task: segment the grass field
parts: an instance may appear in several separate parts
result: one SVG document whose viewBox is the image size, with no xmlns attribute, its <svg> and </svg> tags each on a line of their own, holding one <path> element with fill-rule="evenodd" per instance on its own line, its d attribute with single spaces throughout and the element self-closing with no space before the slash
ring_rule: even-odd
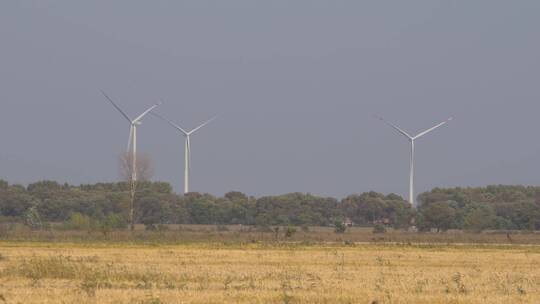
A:
<svg viewBox="0 0 540 304">
<path fill-rule="evenodd" d="M 540 245 L 449 245 L 333 244 L 267 243 L 269 242 L 227 244 L 216 242 L 176 244 L 93 242 L 62 243 L 1 241 L 0 246 L 0 303 L 143 303 L 147 304 L 170 303 L 453 303 L 540 303 Z"/>
</svg>

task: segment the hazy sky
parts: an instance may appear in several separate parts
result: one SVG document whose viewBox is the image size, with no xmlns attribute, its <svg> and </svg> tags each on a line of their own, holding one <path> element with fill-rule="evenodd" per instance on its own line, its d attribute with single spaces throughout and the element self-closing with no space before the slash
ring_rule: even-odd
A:
<svg viewBox="0 0 540 304">
<path fill-rule="evenodd" d="M 234 1 L 0 1 L 0 178 L 24 184 L 46 178 L 76 184 L 118 180 L 118 156 L 126 148 L 130 126 L 100 94 L 99 89 L 107 91 L 132 117 L 160 99 L 165 102 L 157 111 L 188 129 L 219 113 L 220 117 L 192 137 L 192 190 L 220 195 L 232 189 L 254 195 L 278 194 L 296 191 L 339 197 L 371 190 L 407 195 L 409 148 L 408 141 L 371 116 L 378 113 L 413 134 L 453 115 L 456 120 L 417 142 L 417 193 L 436 187 L 499 184 L 540 184 L 540 8 L 540 1 L 434 1 L 326 1 L 310 0 Z M 149 116 L 139 130 L 139 150 L 152 156 L 156 180 L 169 181 L 181 192 L 183 168 L 183 137 L 161 121 Z"/>
</svg>

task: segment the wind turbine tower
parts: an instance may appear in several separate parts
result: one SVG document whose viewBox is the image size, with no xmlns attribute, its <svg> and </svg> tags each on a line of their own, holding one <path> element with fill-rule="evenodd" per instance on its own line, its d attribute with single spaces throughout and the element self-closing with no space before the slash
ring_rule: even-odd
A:
<svg viewBox="0 0 540 304">
<path fill-rule="evenodd" d="M 408 139 L 411 145 L 410 158 L 410 165 L 409 188 L 409 202 L 416 210 L 417 206 L 415 202 L 414 192 L 415 154 L 415 141 L 421 137 L 429 133 L 453 120 L 453 117 L 451 117 L 445 121 L 438 124 L 431 128 L 419 133 L 415 136 L 412 136 L 397 126 L 391 123 L 386 121 L 382 117 L 377 117 L 377 118 L 396 130 L 398 132 L 404 136 Z"/>
</svg>

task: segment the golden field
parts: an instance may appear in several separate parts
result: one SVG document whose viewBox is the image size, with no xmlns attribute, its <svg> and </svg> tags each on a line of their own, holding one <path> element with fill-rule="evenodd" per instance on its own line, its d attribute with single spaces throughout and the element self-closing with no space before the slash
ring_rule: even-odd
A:
<svg viewBox="0 0 540 304">
<path fill-rule="evenodd" d="M 177 245 L 139 244 L 19 242 L 5 241 L 0 243 L 0 303 L 143 303 L 147 304 L 176 303 L 540 303 L 540 245 L 398 245 L 370 244 L 324 245 L 274 244 L 262 243 L 229 245 L 214 243 L 204 243 Z"/>
</svg>

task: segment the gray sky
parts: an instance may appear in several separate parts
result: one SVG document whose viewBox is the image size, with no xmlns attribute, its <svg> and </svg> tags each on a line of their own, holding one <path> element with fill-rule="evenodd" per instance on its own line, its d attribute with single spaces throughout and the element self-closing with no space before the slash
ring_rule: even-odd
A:
<svg viewBox="0 0 540 304">
<path fill-rule="evenodd" d="M 417 193 L 438 186 L 474 186 L 490 184 L 540 184 L 540 142 L 538 138 L 540 106 L 540 42 L 538 38 L 540 1 L 474 1 L 324 1 L 312 0 L 234 1 L 39 1 L 0 1 L 0 177 L 13 182 L 26 183 L 42 179 L 82 183 L 118 180 L 118 156 L 127 146 L 129 126 L 98 92 L 101 87 L 133 116 L 161 98 L 165 103 L 158 111 L 188 129 L 217 114 L 221 116 L 193 137 L 192 190 L 217 194 L 236 189 L 253 195 L 277 194 L 296 191 L 340 197 L 369 190 L 407 194 L 409 143 L 372 116 L 378 114 L 414 133 L 454 115 L 454 122 L 417 142 Z M 149 116 L 139 130 L 139 150 L 152 156 L 156 180 L 169 181 L 181 192 L 183 165 L 183 137 L 160 121 Z"/>
</svg>

